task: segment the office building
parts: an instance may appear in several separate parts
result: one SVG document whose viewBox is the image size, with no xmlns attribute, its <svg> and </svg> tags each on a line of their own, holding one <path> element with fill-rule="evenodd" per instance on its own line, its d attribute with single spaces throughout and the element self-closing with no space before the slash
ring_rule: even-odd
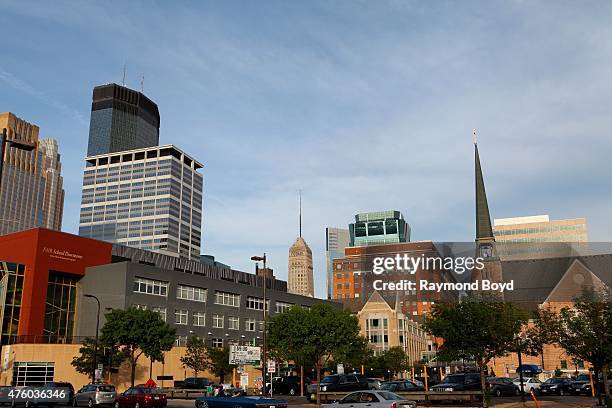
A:
<svg viewBox="0 0 612 408">
<path fill-rule="evenodd" d="M 198 171 L 203 165 L 173 145 L 164 145 L 87 157 L 83 183 L 79 235 L 138 248 L 151 250 L 195 260 L 200 260 L 203 177 Z"/>
<path fill-rule="evenodd" d="M 349 224 L 350 242 L 350 246 L 376 245 L 393 243 L 410 242 L 410 228 L 400 211 L 390 211 L 362 213 L 356 215 L 354 223 Z"/>
<path fill-rule="evenodd" d="M 159 144 L 160 115 L 157 105 L 142 93 L 116 84 L 110 84 L 94 87 L 93 93 L 87 157 L 122 151 L 155 146 Z"/>
<path fill-rule="evenodd" d="M 350 239 L 349 230 L 345 229 L 328 227 L 326 230 L 326 261 L 327 283 L 327 299 L 333 299 L 333 260 L 335 259 L 344 257 L 344 249 L 350 245 Z"/>
<path fill-rule="evenodd" d="M 60 159 L 57 142 L 52 139 L 39 139 L 39 127 L 19 118 L 11 112 L 0 113 L 0 130 L 7 128 L 7 139 L 19 141 L 36 146 L 32 151 L 26 151 L 7 145 L 4 157 L 4 163 L 0 188 L 0 235 L 41 226 L 57 230 L 61 229 L 62 222 L 64 193 Z"/>
<path fill-rule="evenodd" d="M 564 242 L 571 243 L 588 242 L 587 226 L 585 218 L 554 220 L 550 220 L 548 215 L 532 216 L 494 219 L 494 233 L 496 242 L 526 243 L 549 242 Z"/>
<path fill-rule="evenodd" d="M 288 289 L 289 293 L 298 294 L 304 296 L 314 297 L 314 281 L 312 251 L 302 236 L 302 219 L 301 192 L 300 190 L 299 203 L 299 236 L 289 250 L 288 263 Z"/>
</svg>

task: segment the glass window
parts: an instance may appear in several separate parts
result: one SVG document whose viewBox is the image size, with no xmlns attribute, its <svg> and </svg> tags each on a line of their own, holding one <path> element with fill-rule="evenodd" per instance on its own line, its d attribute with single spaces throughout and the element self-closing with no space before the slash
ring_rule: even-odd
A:
<svg viewBox="0 0 612 408">
<path fill-rule="evenodd" d="M 178 309 L 180 310 L 175 310 L 175 323 L 179 325 L 187 325 L 188 321 L 188 311 L 183 309 Z"/>
<path fill-rule="evenodd" d="M 240 307 L 240 295 L 226 292 L 215 291 L 215 304 L 236 307 Z"/>
<path fill-rule="evenodd" d="M 206 302 L 206 297 L 207 293 L 206 289 L 195 287 L 183 285 L 177 285 L 177 298 L 180 299 L 196 301 L 201 302 Z"/>
<path fill-rule="evenodd" d="M 264 310 L 264 303 L 262 298 L 258 298 L 250 296 L 248 297 L 247 298 L 247 307 L 248 309 L 257 310 Z M 267 299 L 266 304 L 268 310 L 269 308 L 269 302 Z"/>
<path fill-rule="evenodd" d="M 216 314 L 213 314 L 213 328 L 223 328 L 224 326 L 224 316 Z"/>
<path fill-rule="evenodd" d="M 193 315 L 193 325 L 196 326 L 205 326 L 205 313 L 199 312 L 194 312 Z"/>
<path fill-rule="evenodd" d="M 229 318 L 228 316 L 228 329 L 235 330 L 239 330 L 239 318 L 234 316 L 230 316 Z"/>
<path fill-rule="evenodd" d="M 168 288 L 168 282 L 154 280 L 142 278 L 137 277 L 134 282 L 134 292 L 162 296 L 166 297 Z"/>
<path fill-rule="evenodd" d="M 162 320 L 166 321 L 167 317 L 166 307 L 152 307 L 151 310 L 160 314 Z"/>
</svg>

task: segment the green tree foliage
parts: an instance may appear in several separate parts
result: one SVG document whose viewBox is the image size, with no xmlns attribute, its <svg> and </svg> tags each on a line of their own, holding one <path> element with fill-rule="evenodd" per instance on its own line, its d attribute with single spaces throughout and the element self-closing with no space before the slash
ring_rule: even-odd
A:
<svg viewBox="0 0 612 408">
<path fill-rule="evenodd" d="M 197 336 L 193 336 L 188 339 L 186 351 L 185 355 L 180 358 L 180 360 L 184 367 L 188 368 L 194 371 L 194 376 L 198 378 L 198 373 L 206 370 L 206 366 L 207 354 L 204 340 Z"/>
<path fill-rule="evenodd" d="M 210 347 L 206 346 L 205 350 L 206 354 L 206 358 L 203 365 L 204 369 L 209 371 L 220 379 L 220 383 L 224 383 L 226 375 L 232 372 L 238 365 L 229 364 L 229 347 L 224 347 L 220 348 L 216 347 Z"/>
<path fill-rule="evenodd" d="M 439 358 L 445 361 L 451 361 L 463 359 L 473 359 L 481 370 L 481 390 L 485 393 L 485 378 L 487 365 L 493 358 L 504 356 L 515 347 L 515 341 L 523 326 L 528 320 L 528 314 L 524 311 L 509 303 L 477 299 L 455 304 L 435 304 L 424 325 L 425 330 L 434 336 L 442 338 L 444 342 L 440 349 Z"/>
<path fill-rule="evenodd" d="M 575 299 L 573 307 L 565 307 L 557 314 L 549 313 L 547 317 L 539 322 L 539 329 L 546 334 L 551 341 L 564 349 L 566 353 L 578 360 L 587 361 L 593 365 L 595 372 L 595 378 L 599 378 L 601 372 L 605 383 L 612 361 L 612 298 L 609 293 L 602 293 L 587 291 Z M 610 394 L 609 387 L 604 386 L 608 407 L 612 407 L 612 401 Z M 601 405 L 601 396 L 598 392 L 599 397 Z"/>
<path fill-rule="evenodd" d="M 119 351 L 126 355 L 131 367 L 131 385 L 134 386 L 135 374 L 137 362 L 140 356 L 144 355 L 155 361 L 163 361 L 163 352 L 168 351 L 172 348 L 175 340 L 175 330 L 164 321 L 158 313 L 148 310 L 142 310 L 134 308 L 130 308 L 125 310 L 115 309 L 106 314 L 106 322 L 102 328 L 100 338 L 103 343 L 116 346 Z"/>
<path fill-rule="evenodd" d="M 324 304 L 317 304 L 308 309 L 293 307 L 274 317 L 270 321 L 268 331 L 268 345 L 275 355 L 279 356 L 285 360 L 291 360 L 301 365 L 310 366 L 315 365 L 317 381 L 320 382 L 321 367 L 325 366 L 331 360 L 343 362 L 364 344 L 359 334 L 360 329 L 357 318 L 351 315 L 349 311 L 341 311 Z M 320 404 L 320 397 L 317 391 L 317 404 Z"/>
<path fill-rule="evenodd" d="M 92 338 L 85 338 L 79 350 L 79 355 L 74 357 L 71 364 L 75 369 L 78 372 L 92 377 L 94 370 L 94 360 L 95 340 Z M 97 351 L 96 362 L 102 364 L 108 370 L 119 367 L 127 357 L 115 347 L 111 345 L 106 345 L 99 341 Z"/>
</svg>

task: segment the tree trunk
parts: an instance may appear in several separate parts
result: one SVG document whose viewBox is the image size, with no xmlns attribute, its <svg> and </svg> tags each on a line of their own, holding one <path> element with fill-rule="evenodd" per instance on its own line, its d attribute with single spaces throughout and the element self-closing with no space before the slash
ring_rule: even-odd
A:
<svg viewBox="0 0 612 408">
<path fill-rule="evenodd" d="M 321 381 L 320 383 L 321 378 L 320 377 L 321 365 L 319 361 L 317 361 L 315 366 L 316 368 L 317 387 L 316 394 L 316 403 L 317 407 L 320 407 L 320 391 L 321 385 L 320 387 Z"/>
<path fill-rule="evenodd" d="M 136 359 L 132 358 L 131 361 L 131 387 L 134 387 L 135 382 L 136 368 Z"/>
<path fill-rule="evenodd" d="M 608 375 L 609 369 L 608 364 L 604 365 L 602 369 L 603 383 L 605 392 L 607 408 L 612 408 L 612 398 L 610 394 L 610 388 L 608 385 Z"/>
<path fill-rule="evenodd" d="M 483 400 L 483 407 L 487 407 L 486 388 L 486 375 L 485 371 L 487 368 L 486 362 L 480 360 L 479 364 L 480 370 L 481 388 Z"/>
</svg>

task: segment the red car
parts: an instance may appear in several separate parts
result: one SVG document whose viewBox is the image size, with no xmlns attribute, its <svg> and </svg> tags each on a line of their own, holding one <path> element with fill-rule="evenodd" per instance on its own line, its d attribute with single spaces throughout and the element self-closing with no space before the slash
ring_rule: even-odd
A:
<svg viewBox="0 0 612 408">
<path fill-rule="evenodd" d="M 118 395 L 114 403 L 114 408 L 132 408 L 167 407 L 167 402 L 166 395 L 156 388 L 135 387 L 127 389 L 123 394 Z"/>
</svg>

